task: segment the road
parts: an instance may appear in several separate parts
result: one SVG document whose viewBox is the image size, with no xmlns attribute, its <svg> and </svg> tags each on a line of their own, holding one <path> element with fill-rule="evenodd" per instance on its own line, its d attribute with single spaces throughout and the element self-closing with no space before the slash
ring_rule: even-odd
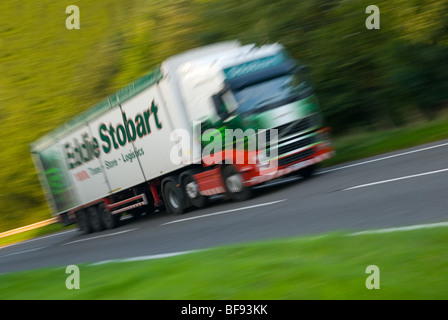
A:
<svg viewBox="0 0 448 320">
<path fill-rule="evenodd" d="M 255 197 L 247 201 L 238 203 L 214 198 L 206 208 L 199 210 L 192 210 L 180 216 L 170 215 L 163 212 L 144 216 L 138 220 L 128 219 L 118 228 L 88 235 L 72 230 L 23 242 L 0 248 L 0 273 L 52 266 L 64 267 L 71 264 L 100 262 L 105 260 L 168 254 L 200 249 L 229 244 L 295 236 L 318 234 L 337 230 L 354 231 L 448 221 L 448 140 L 441 141 L 320 170 L 312 179 L 287 178 L 257 189 Z"/>
</svg>

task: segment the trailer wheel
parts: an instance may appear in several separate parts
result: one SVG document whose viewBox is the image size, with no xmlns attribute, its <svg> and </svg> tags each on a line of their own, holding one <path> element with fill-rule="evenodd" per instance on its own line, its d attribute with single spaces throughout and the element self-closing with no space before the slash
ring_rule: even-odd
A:
<svg viewBox="0 0 448 320">
<path fill-rule="evenodd" d="M 76 216 L 78 224 L 79 229 L 85 234 L 88 234 L 92 232 L 91 224 L 90 223 L 89 216 L 86 212 L 86 211 L 81 210 L 76 213 Z"/>
<path fill-rule="evenodd" d="M 108 229 L 112 229 L 118 227 L 120 222 L 120 215 L 118 214 L 114 215 L 108 210 L 104 204 L 105 203 L 102 203 L 98 205 L 98 212 L 100 213 L 101 219 L 105 228 Z"/>
<path fill-rule="evenodd" d="M 99 232 L 103 230 L 104 228 L 104 224 L 101 217 L 99 210 L 98 211 L 97 207 L 89 207 L 86 212 L 89 217 L 89 220 L 91 228 L 93 232 Z"/>
<path fill-rule="evenodd" d="M 224 182 L 226 189 L 226 193 L 229 198 L 235 201 L 241 201 L 248 200 L 252 195 L 252 190 L 248 187 L 243 184 L 243 180 L 241 176 L 234 167 L 229 165 L 223 168 L 222 174 Z"/>
<path fill-rule="evenodd" d="M 190 174 L 188 174 L 183 180 L 183 184 L 182 184 L 184 192 L 187 198 L 194 207 L 201 208 L 205 206 L 207 199 L 207 197 L 202 195 L 199 190 L 199 188 L 196 179 Z"/>
<path fill-rule="evenodd" d="M 168 181 L 164 184 L 163 189 L 163 194 L 165 207 L 167 208 L 168 212 L 173 213 L 178 215 L 183 214 L 184 210 L 184 206 L 183 199 L 181 193 L 181 192 L 172 181 Z"/>
</svg>

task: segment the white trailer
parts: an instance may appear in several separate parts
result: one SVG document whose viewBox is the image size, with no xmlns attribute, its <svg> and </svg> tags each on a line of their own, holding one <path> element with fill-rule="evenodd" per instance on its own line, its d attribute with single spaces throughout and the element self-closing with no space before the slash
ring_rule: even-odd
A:
<svg viewBox="0 0 448 320">
<path fill-rule="evenodd" d="M 235 122 L 231 120 L 238 116 L 245 118 L 234 106 L 231 110 L 224 110 L 223 95 L 231 91 L 238 103 L 238 91 L 252 84 L 266 83 L 281 76 L 293 74 L 296 67 L 284 54 L 284 49 L 279 45 L 265 46 L 257 49 L 254 45 L 242 46 L 237 42 L 226 42 L 193 50 L 171 57 L 146 75 L 120 90 L 78 116 L 31 144 L 32 156 L 53 215 L 57 215 L 66 225 L 77 221 L 81 229 L 87 233 L 117 227 L 121 214 L 128 212 L 136 216 L 163 206 L 170 212 L 181 214 L 187 206 L 203 206 L 208 195 L 225 193 L 239 201 L 247 197 L 251 186 L 288 173 L 310 167 L 330 156 L 332 151 L 319 121 L 320 115 L 313 103 L 308 103 L 309 96 L 280 108 L 292 114 L 289 119 L 254 124 L 258 129 L 289 128 L 284 144 L 289 146 L 285 155 L 280 154 L 281 165 L 275 175 L 259 180 L 261 167 L 258 161 L 250 168 L 247 164 L 227 165 L 223 163 L 204 164 L 202 151 L 203 145 L 193 124 L 211 123 L 222 128 L 235 127 Z M 187 149 L 178 149 L 181 138 L 177 132 L 187 133 L 188 137 Z M 274 111 L 264 110 L 257 116 L 266 119 L 272 118 Z M 172 161 L 172 152 L 182 152 L 182 161 Z M 282 139 L 277 150 L 282 150 Z M 243 79 L 249 85 L 240 85 Z M 282 104 L 278 104 L 271 109 L 277 109 Z"/>
</svg>

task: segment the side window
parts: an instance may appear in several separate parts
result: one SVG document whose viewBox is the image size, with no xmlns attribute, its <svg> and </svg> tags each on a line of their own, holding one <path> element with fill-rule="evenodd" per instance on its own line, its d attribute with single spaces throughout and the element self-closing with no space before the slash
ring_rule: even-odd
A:
<svg viewBox="0 0 448 320">
<path fill-rule="evenodd" d="M 228 114 L 230 114 L 232 113 L 238 108 L 238 104 L 232 92 L 230 91 L 226 91 L 222 96 L 222 100 L 224 104 L 224 106 Z"/>
</svg>

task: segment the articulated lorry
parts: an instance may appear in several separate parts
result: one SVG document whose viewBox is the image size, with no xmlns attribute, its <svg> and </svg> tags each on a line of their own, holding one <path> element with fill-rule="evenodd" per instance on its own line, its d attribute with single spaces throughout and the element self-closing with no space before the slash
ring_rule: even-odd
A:
<svg viewBox="0 0 448 320">
<path fill-rule="evenodd" d="M 308 79 L 306 69 L 290 57 L 282 45 L 242 45 L 236 40 L 197 48 L 171 57 L 150 72 L 34 142 L 30 146 L 33 159 L 42 186 L 53 214 L 66 225 L 77 222 L 82 232 L 89 233 L 117 227 L 123 214 L 139 215 L 163 209 L 173 214 L 182 214 L 187 207 L 204 207 L 210 196 L 221 194 L 230 199 L 241 201 L 250 198 L 253 187 L 285 175 L 298 174 L 306 177 L 312 174 L 316 164 L 333 156 L 333 150 L 329 136 L 329 128 L 325 127 L 316 97 Z"/>
</svg>

